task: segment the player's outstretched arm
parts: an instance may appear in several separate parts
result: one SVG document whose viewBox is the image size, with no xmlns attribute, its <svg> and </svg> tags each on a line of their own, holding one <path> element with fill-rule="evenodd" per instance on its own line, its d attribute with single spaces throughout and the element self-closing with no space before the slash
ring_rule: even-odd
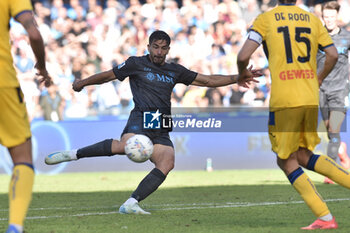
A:
<svg viewBox="0 0 350 233">
<path fill-rule="evenodd" d="M 326 56 L 326 57 L 323 68 L 318 74 L 318 80 L 320 86 L 322 84 L 322 82 L 332 70 L 336 63 L 338 58 L 338 54 L 337 50 L 335 46 L 330 46 L 324 49 Z"/>
<path fill-rule="evenodd" d="M 46 69 L 45 60 L 45 49 L 42 37 L 37 27 L 37 24 L 34 18 L 33 12 L 29 11 L 19 14 L 19 16 L 15 19 L 19 22 L 20 22 L 25 29 L 27 31 L 30 42 L 30 44 L 35 55 L 37 62 L 35 66 L 35 67 L 38 71 L 38 75 L 42 76 L 42 78 L 38 81 L 43 82 L 44 82 L 45 86 L 50 86 L 52 81 Z"/>
<path fill-rule="evenodd" d="M 242 83 L 243 82 L 247 79 L 251 79 L 253 75 L 251 67 L 247 68 L 250 58 L 254 52 L 260 45 L 256 42 L 252 40 L 248 39 L 247 39 L 238 54 L 237 59 L 238 72 L 239 71 L 238 83 Z"/>
<path fill-rule="evenodd" d="M 191 84 L 192 85 L 200 86 L 213 87 L 217 87 L 224 86 L 236 83 L 242 86 L 248 87 L 247 86 L 251 81 L 255 82 L 259 82 L 254 78 L 262 76 L 262 71 L 260 70 L 252 70 L 252 68 L 250 68 L 252 75 L 250 78 L 246 78 L 244 81 L 238 82 L 238 75 L 216 75 L 218 74 L 210 75 L 198 74 L 196 78 Z"/>
<path fill-rule="evenodd" d="M 79 92 L 86 86 L 98 84 L 102 84 L 116 79 L 116 78 L 112 69 L 111 70 L 95 74 L 91 76 L 81 80 L 75 80 L 72 85 L 74 91 Z"/>
</svg>

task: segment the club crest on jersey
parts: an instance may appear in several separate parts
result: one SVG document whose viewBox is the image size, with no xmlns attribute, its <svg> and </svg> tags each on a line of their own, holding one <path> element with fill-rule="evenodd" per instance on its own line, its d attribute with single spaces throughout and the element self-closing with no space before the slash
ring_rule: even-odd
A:
<svg viewBox="0 0 350 233">
<path fill-rule="evenodd" d="M 341 46 L 337 47 L 337 50 L 338 54 L 346 54 L 344 55 L 348 54 L 348 48 L 346 47 L 339 47 Z"/>
<path fill-rule="evenodd" d="M 151 81 L 153 81 L 155 79 L 155 75 L 153 73 L 149 72 L 148 74 L 147 72 L 146 78 Z"/>
</svg>

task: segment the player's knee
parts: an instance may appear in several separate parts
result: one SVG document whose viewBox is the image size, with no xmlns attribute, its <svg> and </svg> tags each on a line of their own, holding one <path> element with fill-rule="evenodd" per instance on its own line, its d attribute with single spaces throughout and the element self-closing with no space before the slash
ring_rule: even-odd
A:
<svg viewBox="0 0 350 233">
<path fill-rule="evenodd" d="M 164 174 L 167 174 L 174 168 L 175 164 L 174 159 L 172 158 L 165 158 L 167 159 L 162 159 L 162 160 L 155 163 L 156 167 L 161 170 Z"/>
<path fill-rule="evenodd" d="M 125 141 L 121 141 L 113 139 L 111 145 L 111 153 L 116 154 L 125 154 L 125 143 L 126 145 Z"/>
<path fill-rule="evenodd" d="M 340 145 L 340 133 L 332 133 L 332 131 L 329 131 L 328 133 L 328 137 L 331 143 L 339 143 Z"/>
<path fill-rule="evenodd" d="M 287 160 L 281 159 L 278 157 L 277 160 L 277 164 L 281 170 L 285 172 L 287 175 L 288 173 L 288 171 L 287 166 L 288 168 L 286 161 Z"/>
<path fill-rule="evenodd" d="M 174 157 L 169 157 L 171 158 L 167 158 L 163 163 L 164 168 L 165 167 L 168 172 L 169 172 L 174 168 L 175 164 Z"/>
<path fill-rule="evenodd" d="M 24 159 L 31 160 L 32 156 L 32 142 L 31 138 L 28 138 L 26 141 L 18 145 L 12 147 L 8 147 L 9 152 L 12 158 L 19 158 Z"/>
<path fill-rule="evenodd" d="M 279 168 L 283 170 L 283 161 L 277 157 L 277 161 L 276 162 L 279 167 Z"/>
<path fill-rule="evenodd" d="M 292 153 L 289 157 L 288 159 L 282 159 L 278 157 L 277 159 L 277 163 L 281 170 L 283 170 L 286 175 L 288 175 L 299 167 L 299 166 L 296 154 L 294 153 Z"/>
<path fill-rule="evenodd" d="M 169 172 L 170 171 L 174 169 L 175 165 L 174 160 L 170 162 L 169 161 L 168 167 Z"/>
<path fill-rule="evenodd" d="M 309 150 L 305 148 L 300 148 L 297 154 L 297 158 L 299 165 L 304 166 L 302 167 L 307 167 L 308 164 L 311 156 L 312 156 L 313 153 Z"/>
<path fill-rule="evenodd" d="M 162 164 L 160 165 L 156 165 L 156 169 L 157 167 L 161 172 L 162 170 L 162 172 L 166 177 L 170 171 L 174 168 L 174 165 L 172 164 Z"/>
</svg>

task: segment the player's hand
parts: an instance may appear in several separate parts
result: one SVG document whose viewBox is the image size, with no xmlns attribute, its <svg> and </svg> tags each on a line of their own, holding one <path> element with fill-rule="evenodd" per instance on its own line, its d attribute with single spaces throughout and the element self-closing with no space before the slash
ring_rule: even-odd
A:
<svg viewBox="0 0 350 233">
<path fill-rule="evenodd" d="M 52 83 L 52 79 L 49 75 L 46 69 L 46 67 L 42 66 L 37 63 L 36 63 L 35 67 L 37 70 L 37 71 L 36 75 L 42 77 L 40 78 L 39 79 L 39 83 L 43 83 L 44 81 L 44 85 L 47 87 L 49 87 L 53 82 Z"/>
<path fill-rule="evenodd" d="M 82 81 L 80 80 L 76 80 L 78 79 L 74 80 L 73 84 L 72 85 L 73 90 L 77 92 L 79 92 L 85 87 L 82 85 Z"/>
<path fill-rule="evenodd" d="M 252 82 L 258 83 L 260 82 L 256 79 L 255 78 L 263 75 L 262 71 L 259 69 L 252 69 L 252 67 L 251 65 L 248 69 L 244 69 L 239 75 L 237 80 L 237 84 L 244 87 L 249 88 L 249 84 Z"/>
<path fill-rule="evenodd" d="M 262 69 L 252 69 L 252 65 L 249 69 L 250 69 L 253 76 L 254 77 L 259 77 L 263 76 L 263 74 Z"/>
</svg>

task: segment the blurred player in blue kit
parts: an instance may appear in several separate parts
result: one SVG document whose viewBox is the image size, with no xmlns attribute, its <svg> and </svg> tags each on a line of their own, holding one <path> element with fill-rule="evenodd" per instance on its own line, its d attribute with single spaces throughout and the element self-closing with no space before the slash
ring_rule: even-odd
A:
<svg viewBox="0 0 350 233">
<path fill-rule="evenodd" d="M 315 222 L 303 228 L 304 230 L 325 229 L 338 229 L 338 224 L 307 174 L 303 172 L 303 167 L 328 177 L 346 188 L 350 188 L 350 174 L 326 155 L 319 155 L 312 152 L 320 140 L 317 131 L 319 96 L 319 87 L 323 81 L 332 70 L 338 59 L 338 53 L 326 29 L 318 18 L 311 13 L 305 11 L 295 5 L 296 0 L 280 0 L 277 7 L 258 16 L 251 27 L 248 38 L 238 54 L 237 62 L 240 78 L 244 78 L 246 74 L 251 77 L 251 72 L 246 68 L 254 51 L 262 44 L 268 60 L 271 73 L 271 96 L 269 106 L 269 136 L 273 151 L 277 156 L 277 164 L 284 172 L 291 184 L 301 196 L 317 218 Z M 320 67 L 317 73 L 317 52 L 320 47 L 325 53 L 325 63 Z"/>
<path fill-rule="evenodd" d="M 328 134 L 329 141 L 327 149 L 327 155 L 339 163 L 338 153 L 341 141 L 340 134 L 341 126 L 346 114 L 346 110 L 345 101 L 348 97 L 349 91 L 349 65 L 348 54 L 350 47 L 350 33 L 344 28 L 340 28 L 337 23 L 340 6 L 338 2 L 334 1 L 323 3 L 322 8 L 322 17 L 326 27 L 338 51 L 338 61 L 333 69 L 323 81 L 320 87 L 320 98 L 319 103 L 322 117 L 325 123 Z M 317 59 L 318 71 L 323 67 L 325 60 L 325 53 L 321 50 L 318 54 Z M 346 155 L 341 158 L 341 164 L 344 166 L 348 166 L 349 162 L 349 157 Z M 326 177 L 325 179 L 325 183 L 333 183 L 333 181 Z M 348 169 L 350 167 L 344 167 Z"/>
<path fill-rule="evenodd" d="M 154 150 L 150 160 L 154 163 L 155 167 L 140 183 L 129 199 L 119 208 L 119 212 L 125 214 L 150 214 L 139 207 L 138 202 L 142 201 L 157 189 L 163 182 L 170 171 L 174 168 L 175 154 L 172 141 L 169 136 L 169 129 L 143 129 L 143 112 L 159 110 L 160 114 L 171 115 L 171 94 L 175 85 L 178 83 L 189 85 L 216 87 L 228 85 L 235 83 L 245 86 L 252 81 L 256 81 L 254 78 L 262 75 L 259 70 L 250 70 L 250 76 L 237 82 L 239 76 L 235 75 L 206 75 L 197 73 L 187 69 L 179 64 L 165 62 L 168 53 L 170 48 L 170 38 L 168 34 L 162 31 L 157 30 L 150 35 L 148 47 L 149 55 L 137 57 L 130 57 L 124 62 L 111 70 L 96 74 L 84 79 L 75 81 L 72 88 L 76 91 L 81 91 L 85 86 L 104 83 L 117 79 L 122 81 L 128 76 L 135 106 L 131 112 L 127 123 L 121 135 L 121 140 L 108 139 L 86 147 L 81 148 L 77 150 L 57 152 L 47 156 L 45 160 L 46 164 L 56 164 L 61 162 L 75 160 L 88 157 L 121 155 L 125 154 L 124 148 L 127 139 L 136 134 L 143 134 L 149 137 L 152 141 L 154 145 Z"/>
<path fill-rule="evenodd" d="M 9 200 L 9 225 L 6 233 L 19 233 L 23 232 L 23 225 L 32 197 L 32 189 L 34 181 L 34 170 L 32 158 L 32 146 L 30 126 L 26 108 L 19 82 L 16 76 L 16 72 L 13 66 L 13 61 L 11 53 L 10 35 L 9 30 L 11 16 L 22 25 L 26 31 L 29 39 L 30 44 L 37 60 L 36 67 L 39 75 L 41 76 L 40 82 L 45 82 L 46 87 L 51 84 L 51 80 L 46 69 L 45 60 L 45 50 L 42 38 L 33 15 L 31 2 L 28 0 L 1 0 L 0 3 L 0 102 L 0 144 L 7 147 L 14 165 L 8 194 Z"/>
</svg>

